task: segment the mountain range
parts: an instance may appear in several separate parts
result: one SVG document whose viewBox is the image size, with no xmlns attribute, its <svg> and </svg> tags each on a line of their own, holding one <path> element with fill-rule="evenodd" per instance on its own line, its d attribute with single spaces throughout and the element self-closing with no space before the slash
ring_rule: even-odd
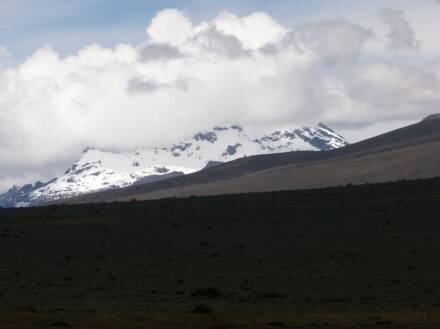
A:
<svg viewBox="0 0 440 329">
<path fill-rule="evenodd" d="M 428 117 L 419 122 L 363 141 L 324 151 L 299 151 L 257 155 L 240 158 L 187 175 L 149 183 L 129 186 L 125 188 L 87 194 L 68 200 L 69 203 L 103 202 L 114 201 L 142 200 L 164 198 L 245 193 L 294 190 L 356 184 L 376 183 L 393 181 L 440 177 L 440 115 L 436 114 Z"/>
<path fill-rule="evenodd" d="M 233 124 L 222 126 L 217 126 L 212 129 L 200 132 L 168 147 L 148 148 L 140 148 L 123 152 L 113 152 L 90 148 L 85 149 L 81 158 L 65 171 L 64 175 L 45 183 L 38 182 L 20 187 L 15 186 L 0 196 L 0 207 L 17 207 L 32 206 L 55 201 L 69 199 L 96 192 L 100 193 L 117 190 L 123 188 L 148 185 L 203 171 L 212 167 L 235 160 L 258 155 L 304 151 L 316 152 L 337 149 L 348 145 L 347 141 L 340 135 L 325 125 L 321 123 L 315 127 L 290 130 L 278 130 L 257 138 L 251 138 L 240 124 Z"/>
</svg>

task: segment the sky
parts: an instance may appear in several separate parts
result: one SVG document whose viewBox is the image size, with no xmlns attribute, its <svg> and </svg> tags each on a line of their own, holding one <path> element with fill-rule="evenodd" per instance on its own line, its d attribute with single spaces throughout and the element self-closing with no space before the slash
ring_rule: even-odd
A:
<svg viewBox="0 0 440 329">
<path fill-rule="evenodd" d="M 272 0 L 179 1 L 175 0 L 38 0 L 1 0 L 0 5 L 0 192 L 11 186 L 56 177 L 80 157 L 83 148 L 90 147 L 119 151 L 140 147 L 155 147 L 173 143 L 195 132 L 228 122 L 239 122 L 255 135 L 275 129 L 292 129 L 324 122 L 353 142 L 418 121 L 426 115 L 440 111 L 440 41 L 437 36 L 440 26 L 440 0 L 373 0 L 369 1 L 329 0 L 288 1 Z"/>
</svg>

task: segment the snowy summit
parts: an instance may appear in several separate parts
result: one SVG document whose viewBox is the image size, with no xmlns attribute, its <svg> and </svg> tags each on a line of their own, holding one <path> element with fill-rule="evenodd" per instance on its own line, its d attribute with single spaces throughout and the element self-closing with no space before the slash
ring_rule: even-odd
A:
<svg viewBox="0 0 440 329">
<path fill-rule="evenodd" d="M 76 162 L 66 171 L 64 175 L 45 184 L 26 185 L 22 188 L 14 187 L 0 197 L 0 206 L 12 207 L 32 205 L 44 202 L 72 197 L 87 193 L 125 187 L 139 183 L 144 183 L 199 171 L 211 163 L 226 162 L 251 155 L 289 152 L 294 151 L 323 151 L 342 147 L 347 145 L 347 141 L 341 136 L 323 124 L 319 124 L 313 128 L 303 128 L 290 131 L 276 131 L 258 138 L 250 138 L 240 124 L 235 124 L 224 126 L 217 126 L 210 130 L 199 132 L 188 138 L 169 147 L 149 149 L 142 148 L 120 153 L 103 151 L 91 148 L 86 150 L 80 160 Z"/>
</svg>

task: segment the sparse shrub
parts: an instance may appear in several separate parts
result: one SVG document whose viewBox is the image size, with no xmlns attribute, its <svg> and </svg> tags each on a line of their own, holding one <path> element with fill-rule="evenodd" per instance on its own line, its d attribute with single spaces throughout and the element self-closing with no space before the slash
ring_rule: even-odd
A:
<svg viewBox="0 0 440 329">
<path fill-rule="evenodd" d="M 210 314 L 214 312 L 214 310 L 208 305 L 204 304 L 200 304 L 195 306 L 194 307 L 190 312 L 190 313 L 199 314 Z"/>
<path fill-rule="evenodd" d="M 65 328 L 69 328 L 72 326 L 66 322 L 62 321 L 57 321 L 53 323 L 49 326 L 54 327 Z"/>
<path fill-rule="evenodd" d="M 202 241 L 200 244 L 201 247 L 205 247 L 206 248 L 211 247 L 211 244 L 210 243 L 206 241 Z"/>
<path fill-rule="evenodd" d="M 269 298 L 284 299 L 288 297 L 288 295 L 283 293 L 271 292 L 269 293 L 265 293 L 261 295 L 264 298 Z"/>
<path fill-rule="evenodd" d="M 221 291 L 218 289 L 214 287 L 206 287 L 208 288 L 203 288 L 197 289 L 192 292 L 190 296 L 193 297 L 204 297 L 214 299 L 220 298 L 222 295 Z"/>
<path fill-rule="evenodd" d="M 355 258 L 359 255 L 355 252 L 349 252 L 345 254 L 345 257 L 350 258 Z"/>
<path fill-rule="evenodd" d="M 266 324 L 269 326 L 274 327 L 286 327 L 286 326 L 283 322 L 279 321 L 274 321 Z"/>
</svg>

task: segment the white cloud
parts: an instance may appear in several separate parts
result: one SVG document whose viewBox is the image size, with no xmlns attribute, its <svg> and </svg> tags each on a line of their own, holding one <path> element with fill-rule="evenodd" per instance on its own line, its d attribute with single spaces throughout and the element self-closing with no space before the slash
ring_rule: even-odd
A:
<svg viewBox="0 0 440 329">
<path fill-rule="evenodd" d="M 251 54 L 245 50 L 239 40 L 234 36 L 225 34 L 217 29 L 214 25 L 200 30 L 194 37 L 195 41 L 205 52 L 215 54 L 229 58 L 234 58 L 249 54 Z"/>
<path fill-rule="evenodd" d="M 414 30 L 408 20 L 405 19 L 405 14 L 403 10 L 398 10 L 390 8 L 385 8 L 381 10 L 380 15 L 384 23 L 388 25 L 389 31 L 387 35 L 388 41 L 388 49 L 399 51 L 400 50 L 416 50 L 420 48 L 421 42 L 417 38 Z"/>
<path fill-rule="evenodd" d="M 184 44 L 192 35 L 193 31 L 193 26 L 188 16 L 182 12 L 175 9 L 167 9 L 157 13 L 147 30 L 149 35 L 153 41 L 161 43 L 169 43 L 170 45 L 177 46 Z"/>
<path fill-rule="evenodd" d="M 362 49 L 362 47 L 366 42 L 376 39 L 373 32 L 359 25 L 343 20 L 334 20 L 307 24 L 301 29 L 301 33 L 308 46 L 314 49 L 326 64 L 337 64 L 351 62 L 357 59 Z"/>
<path fill-rule="evenodd" d="M 434 72 L 414 67 L 378 62 L 366 64 L 357 64 L 349 68 L 344 79 L 339 80 L 336 90 L 343 102 L 338 113 L 336 111 L 330 114 L 329 120 L 338 120 L 344 125 L 352 124 L 362 126 L 380 122 L 396 120 L 415 120 L 420 119 L 429 113 L 438 111 L 440 103 L 440 81 Z"/>
<path fill-rule="evenodd" d="M 278 42 L 287 34 L 287 29 L 282 26 L 271 17 L 265 13 L 259 12 L 254 13 L 248 16 L 239 17 L 227 11 L 224 11 L 215 19 L 214 24 L 217 29 L 227 35 L 230 35 L 235 37 L 242 42 L 243 47 L 246 49 L 258 49 L 270 43 Z"/>
<path fill-rule="evenodd" d="M 84 147 L 91 146 L 106 149 L 128 149 L 139 146 L 158 146 L 173 142 L 197 130 L 208 128 L 226 121 L 240 122 L 252 129 L 291 128 L 320 121 L 345 129 L 387 121 L 416 118 L 440 108 L 439 71 L 435 72 L 435 66 L 424 68 L 387 63 L 378 59 L 366 61 L 362 58 L 364 44 L 374 38 L 369 29 L 347 21 L 340 20 L 311 23 L 295 31 L 287 29 L 265 13 L 257 13 L 242 17 L 224 11 L 213 20 L 194 25 L 185 13 L 172 9 L 159 12 L 149 25 L 147 41 L 140 45 L 120 44 L 110 49 L 96 44 L 85 47 L 77 53 L 63 58 L 48 46 L 42 48 L 16 67 L 0 68 L 0 185 L 29 178 L 46 177 L 57 174 L 70 162 L 76 159 Z"/>
<path fill-rule="evenodd" d="M 167 44 L 159 43 L 151 43 L 142 48 L 140 54 L 142 60 L 147 61 L 166 61 L 175 59 L 179 58 L 183 56 L 178 49 L 171 46 Z"/>
</svg>

